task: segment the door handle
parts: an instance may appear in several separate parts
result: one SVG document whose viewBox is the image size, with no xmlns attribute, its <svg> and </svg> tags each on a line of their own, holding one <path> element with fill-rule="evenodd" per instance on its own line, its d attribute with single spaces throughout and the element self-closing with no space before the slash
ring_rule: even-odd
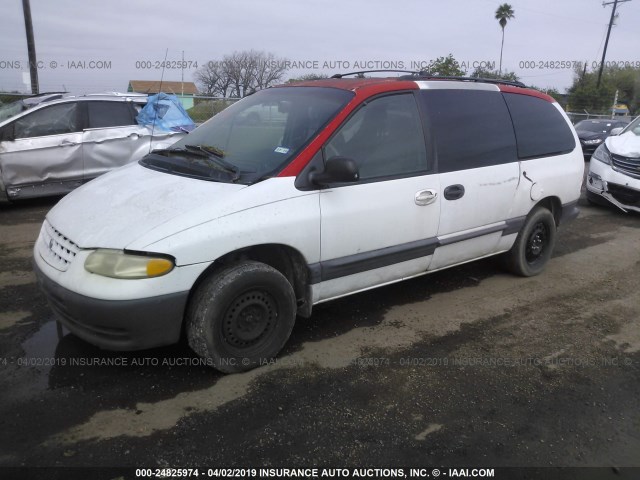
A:
<svg viewBox="0 0 640 480">
<path fill-rule="evenodd" d="M 133 133 L 128 136 L 128 137 L 133 140 L 136 140 L 140 138 L 140 135 L 136 133 Z"/>
<path fill-rule="evenodd" d="M 465 192 L 464 186 L 459 184 L 454 184 L 456 185 L 451 185 L 445 188 L 444 193 L 444 198 L 448 200 L 456 200 L 464 196 Z"/>
<path fill-rule="evenodd" d="M 63 140 L 59 145 L 59 146 L 64 147 L 73 146 L 77 145 L 76 143 L 68 141 L 69 140 Z"/>
<path fill-rule="evenodd" d="M 436 201 L 437 197 L 437 191 L 430 189 L 420 191 L 415 194 L 414 200 L 417 205 L 421 206 L 425 206 L 430 204 Z"/>
</svg>

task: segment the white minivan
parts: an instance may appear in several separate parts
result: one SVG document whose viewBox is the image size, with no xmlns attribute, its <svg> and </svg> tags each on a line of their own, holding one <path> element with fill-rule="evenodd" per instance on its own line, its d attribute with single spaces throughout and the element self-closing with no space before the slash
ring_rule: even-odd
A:
<svg viewBox="0 0 640 480">
<path fill-rule="evenodd" d="M 447 79 L 409 75 L 395 78 L 334 78 L 265 89 L 245 98 L 212 118 L 168 149 L 151 152 L 140 161 L 100 177 L 68 195 L 48 213 L 34 249 L 35 269 L 41 286 L 59 320 L 74 334 L 100 347 L 117 350 L 143 349 L 177 342 L 184 333 L 195 351 L 221 372 L 235 372 L 252 368 L 277 354 L 288 339 L 297 316 L 309 317 L 315 304 L 500 253 L 514 272 L 526 276 L 539 274 L 551 256 L 558 226 L 576 217 L 584 166 L 580 143 L 566 115 L 551 97 L 516 84 L 476 79 Z"/>
</svg>

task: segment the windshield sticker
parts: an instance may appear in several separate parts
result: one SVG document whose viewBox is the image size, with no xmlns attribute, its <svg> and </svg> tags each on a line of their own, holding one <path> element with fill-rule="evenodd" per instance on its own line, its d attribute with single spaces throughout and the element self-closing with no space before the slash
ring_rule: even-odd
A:
<svg viewBox="0 0 640 480">
<path fill-rule="evenodd" d="M 285 147 L 278 147 L 274 149 L 275 153 L 279 153 L 286 154 L 288 153 L 290 149 Z"/>
</svg>

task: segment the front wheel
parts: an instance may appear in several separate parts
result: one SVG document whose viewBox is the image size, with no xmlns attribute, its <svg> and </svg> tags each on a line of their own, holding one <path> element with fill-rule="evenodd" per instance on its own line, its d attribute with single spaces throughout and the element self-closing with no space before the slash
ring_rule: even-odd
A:
<svg viewBox="0 0 640 480">
<path fill-rule="evenodd" d="M 541 273 L 552 254 L 556 238 L 556 226 L 554 217 L 550 211 L 541 207 L 532 211 L 528 217 L 523 228 L 519 233 L 513 246 L 505 255 L 505 261 L 508 269 L 515 274 L 527 277 L 537 275 Z"/>
<path fill-rule="evenodd" d="M 252 261 L 243 261 L 228 267 L 206 278 L 194 293 L 187 309 L 187 338 L 192 349 L 202 357 L 210 361 L 213 367 L 225 373 L 231 373 L 249 370 L 276 356 L 290 336 L 296 318 L 296 300 L 292 286 L 280 272 L 265 264 Z"/>
</svg>

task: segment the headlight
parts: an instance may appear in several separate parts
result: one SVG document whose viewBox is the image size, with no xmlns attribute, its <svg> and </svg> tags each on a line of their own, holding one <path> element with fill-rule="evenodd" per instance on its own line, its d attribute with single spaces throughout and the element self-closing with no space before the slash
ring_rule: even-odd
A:
<svg viewBox="0 0 640 480">
<path fill-rule="evenodd" d="M 118 250 L 98 249 L 89 255 L 86 260 L 84 266 L 87 271 L 104 276 L 109 277 L 123 279 L 137 279 L 158 277 L 169 273 L 175 266 L 174 262 L 170 257 L 166 257 L 155 254 L 143 255 L 145 254 L 131 254 Z"/>
<path fill-rule="evenodd" d="M 592 156 L 592 159 L 602 162 L 606 164 L 611 164 L 611 155 L 605 144 L 601 144 L 595 151 Z"/>
<path fill-rule="evenodd" d="M 601 139 L 594 139 L 590 140 L 585 140 L 584 143 L 588 145 L 592 145 L 602 143 L 603 140 Z"/>
</svg>

